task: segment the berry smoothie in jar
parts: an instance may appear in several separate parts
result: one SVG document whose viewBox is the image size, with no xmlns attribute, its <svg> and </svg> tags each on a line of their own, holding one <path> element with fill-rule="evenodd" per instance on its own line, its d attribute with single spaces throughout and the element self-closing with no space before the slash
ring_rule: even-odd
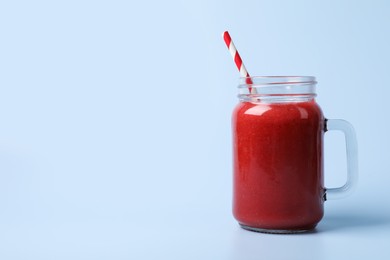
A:
<svg viewBox="0 0 390 260">
<path fill-rule="evenodd" d="M 232 120 L 233 146 L 233 215 L 242 227 L 249 230 L 272 233 L 292 233 L 308 231 L 314 228 L 323 216 L 326 191 L 324 187 L 323 166 L 323 138 L 327 128 L 327 123 L 319 106 L 315 100 L 316 95 L 315 90 L 316 82 L 314 77 L 283 77 L 275 76 L 273 77 L 260 77 L 242 78 L 239 87 L 239 102 L 233 111 Z M 330 192 L 341 193 L 337 188 Z"/>
</svg>

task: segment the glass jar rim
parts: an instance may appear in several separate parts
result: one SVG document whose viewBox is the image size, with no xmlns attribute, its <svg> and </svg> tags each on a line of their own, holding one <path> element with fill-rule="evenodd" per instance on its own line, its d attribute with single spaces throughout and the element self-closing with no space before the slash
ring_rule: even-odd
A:
<svg viewBox="0 0 390 260">
<path fill-rule="evenodd" d="M 289 84 L 287 85 L 300 84 L 298 85 L 305 84 L 314 84 L 314 86 L 317 82 L 315 77 L 313 76 L 251 76 L 249 77 L 240 77 L 239 80 L 240 83 L 238 87 L 241 88 L 247 88 L 250 83 L 250 85 L 263 86 L 282 85 Z"/>
<path fill-rule="evenodd" d="M 256 76 L 252 77 L 241 77 L 239 86 L 238 87 L 238 96 L 241 101 L 260 102 L 276 103 L 289 102 L 298 102 L 311 100 L 315 98 L 316 94 L 316 84 L 315 77 L 311 76 Z"/>
</svg>

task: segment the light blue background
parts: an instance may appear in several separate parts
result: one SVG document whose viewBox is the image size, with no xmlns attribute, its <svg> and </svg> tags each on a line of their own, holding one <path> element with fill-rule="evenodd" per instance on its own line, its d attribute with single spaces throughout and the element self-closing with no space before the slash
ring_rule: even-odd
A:
<svg viewBox="0 0 390 260">
<path fill-rule="evenodd" d="M 390 5 L 388 1 L 245 1 L 167 1 L 1 1 L 0 9 L 0 259 L 297 259 L 390 258 L 390 197 L 388 193 L 390 180 L 388 169 L 390 140 L 388 133 L 389 125 Z M 230 114 L 237 101 L 236 92 L 238 73 L 221 38 L 223 30 L 229 30 L 251 75 L 315 75 L 318 81 L 318 100 L 327 118 L 345 118 L 355 126 L 359 140 L 360 180 L 356 193 L 344 200 L 326 202 L 326 215 L 314 234 L 288 236 L 259 234 L 241 230 L 231 215 L 231 165 Z M 341 185 L 345 178 L 345 160 L 342 135 L 330 132 L 326 138 L 326 184 L 331 187 Z"/>
</svg>

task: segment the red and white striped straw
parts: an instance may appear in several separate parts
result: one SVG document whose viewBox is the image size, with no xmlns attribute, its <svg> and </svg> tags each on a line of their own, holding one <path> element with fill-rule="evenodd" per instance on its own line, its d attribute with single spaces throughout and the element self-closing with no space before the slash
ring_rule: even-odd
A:
<svg viewBox="0 0 390 260">
<path fill-rule="evenodd" d="M 251 79 L 249 74 L 246 69 L 244 64 L 232 40 L 228 31 L 224 31 L 222 35 L 225 42 L 234 61 L 240 73 L 241 77 L 245 77 L 247 78 L 246 81 L 247 84 L 253 84 L 252 79 Z M 252 94 L 253 92 L 254 94 L 255 89 L 252 89 L 250 86 L 249 89 Z"/>
</svg>

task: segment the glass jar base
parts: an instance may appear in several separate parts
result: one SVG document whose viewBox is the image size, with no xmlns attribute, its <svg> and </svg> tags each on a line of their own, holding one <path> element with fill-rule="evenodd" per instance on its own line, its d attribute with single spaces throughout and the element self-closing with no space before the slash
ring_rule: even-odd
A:
<svg viewBox="0 0 390 260">
<path fill-rule="evenodd" d="M 252 227 L 240 224 L 241 228 L 243 228 L 243 229 L 256 232 L 274 234 L 290 234 L 309 233 L 314 232 L 314 230 L 315 226 L 303 229 L 268 229 Z"/>
</svg>

